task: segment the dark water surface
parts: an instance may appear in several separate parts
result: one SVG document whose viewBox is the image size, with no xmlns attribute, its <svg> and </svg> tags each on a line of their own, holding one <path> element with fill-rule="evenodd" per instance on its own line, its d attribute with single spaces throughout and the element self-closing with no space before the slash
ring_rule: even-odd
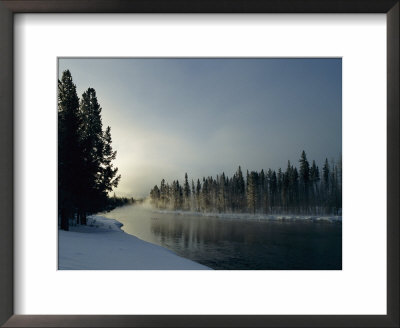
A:
<svg viewBox="0 0 400 328">
<path fill-rule="evenodd" d="M 180 256 L 190 259 L 214 269 L 255 270 L 342 270 L 342 223 L 320 222 L 277 221 L 259 220 L 231 219 L 164 213 L 157 213 L 139 206 L 126 206 L 112 211 L 104 216 L 116 219 L 125 225 L 122 228 L 125 232 L 134 235 L 143 240 L 160 245 L 173 251 Z"/>
</svg>

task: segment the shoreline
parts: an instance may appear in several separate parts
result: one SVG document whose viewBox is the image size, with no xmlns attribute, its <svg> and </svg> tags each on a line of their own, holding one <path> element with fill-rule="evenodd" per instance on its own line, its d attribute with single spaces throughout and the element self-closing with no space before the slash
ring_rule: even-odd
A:
<svg viewBox="0 0 400 328">
<path fill-rule="evenodd" d="M 88 217 L 88 225 L 84 226 L 80 225 L 72 226 L 70 231 L 58 230 L 59 245 L 58 252 L 58 269 L 61 270 L 212 270 L 210 268 L 188 259 L 181 257 L 170 250 L 161 246 L 150 243 L 125 232 L 120 228 L 124 225 L 116 219 L 108 218 L 98 215 L 93 215 Z"/>
<path fill-rule="evenodd" d="M 293 222 L 317 222 L 338 223 L 342 223 L 342 216 L 326 215 L 306 215 L 284 214 L 267 214 L 235 213 L 226 213 L 204 212 L 200 212 L 177 210 L 164 210 L 152 208 L 150 209 L 153 213 L 166 214 L 171 214 L 184 216 L 185 215 L 201 217 L 212 217 L 226 219 L 248 220 L 255 221 L 264 221 Z"/>
</svg>

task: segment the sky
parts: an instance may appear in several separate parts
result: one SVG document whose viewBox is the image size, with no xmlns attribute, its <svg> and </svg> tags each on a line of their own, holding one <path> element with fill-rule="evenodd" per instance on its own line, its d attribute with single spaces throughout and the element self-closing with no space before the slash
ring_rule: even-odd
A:
<svg viewBox="0 0 400 328">
<path fill-rule="evenodd" d="M 76 84 L 79 98 L 89 86 L 96 90 L 98 100 L 102 108 L 103 127 L 111 126 L 112 144 L 117 153 L 115 163 L 122 177 L 119 185 L 115 191 L 117 196 L 146 197 L 152 188 L 164 178 L 168 182 L 178 179 L 182 182 L 187 171 L 190 180 L 223 173 L 231 177 L 240 165 L 244 171 L 286 168 L 288 159 L 297 167 L 301 152 L 305 151 L 310 162 L 314 159 L 321 170 L 324 159 L 338 159 L 342 150 L 342 61 L 338 58 L 283 59 L 261 58 L 159 58 L 59 58 L 59 78 L 64 70 L 69 69 Z"/>
</svg>

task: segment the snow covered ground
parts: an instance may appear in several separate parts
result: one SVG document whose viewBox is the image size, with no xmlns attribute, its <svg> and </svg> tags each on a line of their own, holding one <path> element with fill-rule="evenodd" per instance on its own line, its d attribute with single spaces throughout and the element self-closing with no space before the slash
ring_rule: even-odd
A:
<svg viewBox="0 0 400 328">
<path fill-rule="evenodd" d="M 260 220 L 283 221 L 306 221 L 315 222 L 313 221 L 322 222 L 342 222 L 342 216 L 305 215 L 285 215 L 279 214 L 270 215 L 262 214 L 240 213 L 215 213 L 184 211 L 161 210 L 153 209 L 153 212 L 158 213 L 172 214 L 179 215 L 201 216 L 210 217 L 217 217 L 227 219 L 233 219 L 256 220 Z"/>
<path fill-rule="evenodd" d="M 210 268 L 184 258 L 180 257 L 171 251 L 159 246 L 146 242 L 124 232 L 120 229 L 122 224 L 116 220 L 98 216 L 93 216 L 88 219 L 88 226 L 74 226 L 70 227 L 70 231 L 59 230 L 59 256 L 58 261 L 59 269 L 74 270 L 80 269 L 89 270 L 149 270 L 153 269 L 164 270 L 202 270 Z"/>
</svg>

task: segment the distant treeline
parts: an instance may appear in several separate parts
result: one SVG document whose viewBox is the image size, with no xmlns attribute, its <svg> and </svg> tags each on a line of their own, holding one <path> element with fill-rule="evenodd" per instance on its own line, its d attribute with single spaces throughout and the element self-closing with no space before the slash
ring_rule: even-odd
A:
<svg viewBox="0 0 400 328">
<path fill-rule="evenodd" d="M 97 100 L 96 91 L 92 88 L 88 88 L 82 95 L 82 99 L 78 98 L 75 86 L 70 71 L 66 69 L 58 83 L 58 209 L 61 229 L 68 230 L 70 219 L 79 224 L 86 224 L 87 215 L 122 205 L 130 200 L 122 198 L 109 199 L 108 195 L 118 184 L 120 177 L 117 173 L 118 169 L 113 166 L 112 161 L 117 157 L 111 146 L 111 131 L 110 126 L 103 130 L 100 105 Z"/>
<path fill-rule="evenodd" d="M 232 177 L 226 176 L 224 172 L 214 178 L 210 176 L 206 178 L 198 179 L 196 183 L 192 180 L 190 185 L 186 172 L 183 184 L 176 180 L 169 184 L 163 178 L 159 187 L 157 184 L 150 192 L 151 203 L 156 207 L 161 209 L 180 210 L 203 212 L 210 212 L 241 213 L 245 212 L 271 214 L 301 214 L 324 215 L 336 215 L 341 214 L 342 202 L 342 170 L 341 159 L 336 162 L 329 163 L 326 158 L 321 172 L 315 162 L 309 163 L 303 150 L 299 163 L 299 170 L 288 161 L 286 171 L 272 169 L 248 172 L 244 175 L 240 166 Z"/>
<path fill-rule="evenodd" d="M 121 197 L 117 197 L 114 193 L 114 196 L 107 199 L 107 202 L 103 210 L 107 212 L 112 210 L 118 207 L 134 204 L 140 202 L 132 198 Z"/>
</svg>

